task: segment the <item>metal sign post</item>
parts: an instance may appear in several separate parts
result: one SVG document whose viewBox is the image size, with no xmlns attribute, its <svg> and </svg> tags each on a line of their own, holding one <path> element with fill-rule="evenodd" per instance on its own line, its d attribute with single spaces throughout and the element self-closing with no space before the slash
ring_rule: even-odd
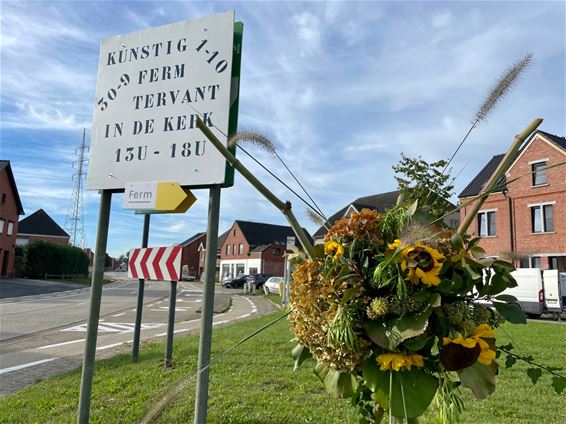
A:
<svg viewBox="0 0 566 424">
<path fill-rule="evenodd" d="M 175 315 L 176 301 L 177 285 L 177 281 L 171 281 L 169 306 L 168 321 L 167 339 L 166 344 L 166 349 L 164 363 L 165 368 L 172 368 L 173 364 L 172 360 L 173 344 L 174 329 Z"/>
<path fill-rule="evenodd" d="M 94 367 L 96 348 L 98 326 L 102 291 L 102 283 L 104 271 L 105 258 L 108 234 L 111 200 L 112 193 L 108 190 L 102 190 L 101 197 L 97 235 L 95 249 L 94 264 L 91 289 L 90 306 L 84 357 L 81 379 L 80 395 L 77 422 L 80 424 L 87 424 L 89 420 L 90 405 Z"/>
<path fill-rule="evenodd" d="M 221 191 L 220 186 L 215 186 L 210 189 L 209 202 L 206 254 L 205 259 L 205 279 L 203 291 L 203 303 L 201 315 L 201 324 L 199 346 L 198 371 L 196 388 L 195 409 L 195 413 L 194 424 L 205 424 L 207 416 L 208 386 L 209 382 L 209 367 L 211 348 L 214 299 L 216 268 L 219 218 L 220 198 Z"/>
<path fill-rule="evenodd" d="M 133 343 L 132 350 L 132 362 L 136 362 L 138 359 L 142 316 L 144 292 L 145 278 L 139 278 L 138 294 L 136 312 L 136 318 L 135 322 Z M 144 214 L 144 221 L 141 247 L 146 248 L 148 244 L 149 231 L 150 221 L 150 214 Z"/>
</svg>

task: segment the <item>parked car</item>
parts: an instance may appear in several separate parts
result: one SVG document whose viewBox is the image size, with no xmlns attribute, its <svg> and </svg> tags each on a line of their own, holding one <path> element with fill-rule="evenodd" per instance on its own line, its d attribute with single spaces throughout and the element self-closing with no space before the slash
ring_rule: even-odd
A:
<svg viewBox="0 0 566 424">
<path fill-rule="evenodd" d="M 222 287 L 227 288 L 240 288 L 244 286 L 244 285 L 247 281 L 248 275 L 244 275 L 242 276 L 234 279 L 230 279 L 226 280 L 221 283 Z"/>
<path fill-rule="evenodd" d="M 193 281 L 197 278 L 193 275 L 192 276 L 189 272 L 189 269 L 187 265 L 183 265 L 182 270 L 181 276 L 181 280 L 186 281 Z"/>
<path fill-rule="evenodd" d="M 281 295 L 281 284 L 284 283 L 284 277 L 272 276 L 264 283 L 264 291 L 266 294 L 271 293 L 273 293 Z"/>
<path fill-rule="evenodd" d="M 254 285 L 256 290 L 261 288 L 268 279 L 273 276 L 273 274 L 263 273 L 258 273 L 256 274 L 252 274 L 248 276 L 248 283 Z"/>
</svg>

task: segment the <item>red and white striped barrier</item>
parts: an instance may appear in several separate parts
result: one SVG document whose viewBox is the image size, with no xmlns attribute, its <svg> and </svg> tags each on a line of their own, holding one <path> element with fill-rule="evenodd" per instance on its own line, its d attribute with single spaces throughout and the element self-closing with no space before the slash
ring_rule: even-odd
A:
<svg viewBox="0 0 566 424">
<path fill-rule="evenodd" d="M 129 278 L 166 281 L 179 281 L 181 276 L 181 262 L 182 246 L 171 246 L 169 247 L 139 248 L 130 250 L 128 273 Z"/>
</svg>

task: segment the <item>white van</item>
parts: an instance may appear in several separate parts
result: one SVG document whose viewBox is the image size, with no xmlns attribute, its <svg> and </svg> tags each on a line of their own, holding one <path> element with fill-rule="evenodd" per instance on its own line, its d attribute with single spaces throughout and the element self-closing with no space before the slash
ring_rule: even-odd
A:
<svg viewBox="0 0 566 424">
<path fill-rule="evenodd" d="M 544 290 L 542 270 L 537 268 L 519 268 L 511 273 L 517 283 L 517 287 L 507 289 L 502 293 L 512 295 L 516 297 L 524 313 L 532 317 L 537 317 L 546 312 L 546 306 L 544 300 Z"/>
<path fill-rule="evenodd" d="M 519 268 L 511 273 L 517 283 L 517 287 L 510 288 L 501 293 L 515 296 L 524 313 L 531 317 L 538 317 L 542 314 L 547 313 L 557 314 L 566 309 L 566 273 L 560 273 L 556 270 L 542 270 L 538 268 Z"/>
</svg>

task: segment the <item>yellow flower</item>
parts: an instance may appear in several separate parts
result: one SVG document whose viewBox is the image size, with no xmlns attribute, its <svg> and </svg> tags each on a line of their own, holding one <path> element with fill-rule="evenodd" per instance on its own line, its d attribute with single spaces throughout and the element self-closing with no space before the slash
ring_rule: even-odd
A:
<svg viewBox="0 0 566 424">
<path fill-rule="evenodd" d="M 388 353 L 386 354 L 381 354 L 376 357 L 376 361 L 380 366 L 380 371 L 392 370 L 396 371 L 405 370 L 410 370 L 413 365 L 418 368 L 422 368 L 424 365 L 424 356 L 417 354 L 408 354 Z"/>
<path fill-rule="evenodd" d="M 459 333 L 456 338 L 452 339 L 448 337 L 443 337 L 443 345 L 447 345 L 451 343 L 458 344 L 466 348 L 475 348 L 478 344 L 480 348 L 480 353 L 477 362 L 484 365 L 490 365 L 492 361 L 496 358 L 496 352 L 490 348 L 490 345 L 486 342 L 485 338 L 493 338 L 495 334 L 494 330 L 486 324 L 481 324 L 475 328 L 473 336 L 465 338 Z"/>
<path fill-rule="evenodd" d="M 420 282 L 428 287 L 439 285 L 441 281 L 438 276 L 442 267 L 442 261 L 446 258 L 438 250 L 420 243 L 416 242 L 414 247 L 405 248 L 403 251 L 404 258 L 401 263 L 401 267 L 403 271 L 409 269 L 407 279 L 415 285 Z"/>
<path fill-rule="evenodd" d="M 393 243 L 388 244 L 388 248 L 391 250 L 394 250 L 400 247 L 401 243 L 400 239 L 395 239 Z"/>
<path fill-rule="evenodd" d="M 334 240 L 330 240 L 325 243 L 324 248 L 324 253 L 327 255 L 332 255 L 334 260 L 338 260 L 340 256 L 344 255 L 344 247 L 340 244 Z"/>
</svg>

